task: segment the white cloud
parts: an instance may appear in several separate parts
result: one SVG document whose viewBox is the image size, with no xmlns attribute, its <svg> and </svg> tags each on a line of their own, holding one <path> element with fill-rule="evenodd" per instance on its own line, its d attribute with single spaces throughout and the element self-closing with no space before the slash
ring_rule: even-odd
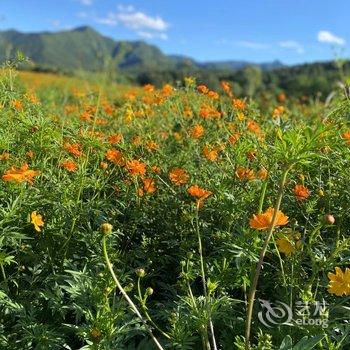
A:
<svg viewBox="0 0 350 350">
<path fill-rule="evenodd" d="M 295 50 L 297 53 L 302 54 L 305 52 L 303 47 L 299 42 L 291 40 L 286 40 L 288 41 L 283 41 L 278 43 L 278 45 L 282 48 L 288 49 Z"/>
<path fill-rule="evenodd" d="M 117 15 L 113 13 L 110 12 L 106 17 L 100 18 L 95 18 L 95 21 L 98 23 L 111 26 L 116 26 L 118 23 Z"/>
<path fill-rule="evenodd" d="M 50 22 L 53 27 L 59 27 L 61 25 L 61 21 L 57 19 L 53 19 L 55 20 L 51 20 Z"/>
<path fill-rule="evenodd" d="M 145 39 L 155 39 L 168 40 L 168 35 L 165 33 L 152 32 L 142 31 L 138 31 L 137 34 L 141 37 Z"/>
<path fill-rule="evenodd" d="M 89 17 L 88 13 L 81 11 L 83 12 L 79 12 L 75 15 L 80 18 L 85 18 Z"/>
<path fill-rule="evenodd" d="M 250 41 L 239 41 L 235 43 L 236 45 L 247 48 L 255 50 L 264 50 L 269 48 L 271 46 L 267 44 Z"/>
<path fill-rule="evenodd" d="M 117 6 L 118 10 L 121 12 L 133 12 L 135 10 L 134 6 L 130 5 L 123 5 L 121 4 Z"/>
<path fill-rule="evenodd" d="M 115 16 L 119 22 L 132 29 L 150 29 L 160 31 L 164 31 L 169 27 L 168 23 L 164 21 L 161 17 L 157 16 L 158 17 L 153 17 L 149 16 L 144 13 L 140 12 L 134 12 L 130 13 L 119 13 Z"/>
<path fill-rule="evenodd" d="M 85 6 L 91 6 L 93 2 L 93 0 L 77 0 L 79 3 Z"/>
<path fill-rule="evenodd" d="M 328 31 L 323 30 L 318 32 L 317 38 L 319 42 L 328 43 L 339 45 L 343 45 L 345 44 L 345 40 L 343 38 L 339 37 Z"/>
</svg>

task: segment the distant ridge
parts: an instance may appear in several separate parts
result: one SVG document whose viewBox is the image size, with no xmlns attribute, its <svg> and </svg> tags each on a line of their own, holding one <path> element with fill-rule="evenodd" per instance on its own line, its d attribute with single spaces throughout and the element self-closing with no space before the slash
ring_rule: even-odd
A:
<svg viewBox="0 0 350 350">
<path fill-rule="evenodd" d="M 264 70 L 268 70 L 283 67 L 282 63 L 278 61 L 256 64 L 246 61 L 237 61 L 233 60 L 220 62 L 210 62 L 200 63 L 191 58 L 178 55 L 166 55 L 157 47 L 141 41 L 117 41 L 102 35 L 94 29 L 88 26 L 81 26 L 74 29 L 54 32 L 23 33 L 16 30 L 9 30 L 0 32 L 0 61 L 2 62 L 8 58 L 13 57 L 18 50 L 24 53 L 37 66 L 42 68 L 72 71 L 79 69 L 96 72 L 104 69 L 107 65 L 122 69 L 145 70 L 149 69 L 166 70 L 174 69 L 189 65 L 199 69 L 238 70 L 250 65 L 257 66 Z"/>
</svg>

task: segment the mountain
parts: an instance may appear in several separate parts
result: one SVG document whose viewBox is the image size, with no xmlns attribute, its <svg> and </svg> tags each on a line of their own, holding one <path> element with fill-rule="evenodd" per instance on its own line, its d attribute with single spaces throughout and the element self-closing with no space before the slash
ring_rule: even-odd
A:
<svg viewBox="0 0 350 350">
<path fill-rule="evenodd" d="M 230 70 L 236 70 L 254 64 L 244 61 L 210 62 L 200 63 L 189 57 L 174 55 L 167 56 L 157 47 L 141 41 L 116 41 L 102 35 L 89 26 L 77 27 L 76 29 L 56 32 L 24 33 L 14 30 L 0 31 L 0 62 L 12 57 L 19 50 L 29 57 L 36 67 L 56 70 L 73 71 L 79 69 L 90 71 L 100 71 L 108 66 L 117 67 L 123 70 L 168 70 L 186 67 L 191 67 L 199 69 Z M 279 61 L 257 65 L 263 69 L 269 69 L 283 66 Z"/>
</svg>

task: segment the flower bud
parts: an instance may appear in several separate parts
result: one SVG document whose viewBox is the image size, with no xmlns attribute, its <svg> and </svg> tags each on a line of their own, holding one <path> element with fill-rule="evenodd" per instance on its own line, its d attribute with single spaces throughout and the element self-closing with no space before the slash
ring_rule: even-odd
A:
<svg viewBox="0 0 350 350">
<path fill-rule="evenodd" d="M 329 225 L 333 225 L 335 223 L 335 219 L 333 215 L 330 214 L 326 214 L 324 217 L 324 222 Z"/>
<path fill-rule="evenodd" d="M 139 268 L 135 270 L 136 274 L 139 278 L 143 278 L 144 277 L 146 273 L 144 269 L 140 268 Z"/>
<path fill-rule="evenodd" d="M 112 233 L 113 227 L 111 224 L 107 223 L 102 223 L 104 224 L 101 224 L 100 228 L 101 232 L 105 235 L 110 235 L 108 234 Z"/>
<path fill-rule="evenodd" d="M 323 197 L 324 195 L 324 191 L 321 189 L 319 189 L 318 192 L 319 197 Z"/>
<path fill-rule="evenodd" d="M 150 287 L 149 286 L 146 290 L 146 295 L 149 296 L 153 294 L 154 292 L 154 290 Z"/>
</svg>

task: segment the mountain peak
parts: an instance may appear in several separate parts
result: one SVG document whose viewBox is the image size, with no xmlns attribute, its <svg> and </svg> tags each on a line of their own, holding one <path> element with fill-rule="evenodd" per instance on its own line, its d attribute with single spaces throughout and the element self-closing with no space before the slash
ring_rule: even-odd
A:
<svg viewBox="0 0 350 350">
<path fill-rule="evenodd" d="M 97 33 L 97 31 L 91 27 L 87 25 L 82 25 L 84 26 L 80 26 L 73 29 L 70 31 L 77 32 L 93 32 Z"/>
</svg>

